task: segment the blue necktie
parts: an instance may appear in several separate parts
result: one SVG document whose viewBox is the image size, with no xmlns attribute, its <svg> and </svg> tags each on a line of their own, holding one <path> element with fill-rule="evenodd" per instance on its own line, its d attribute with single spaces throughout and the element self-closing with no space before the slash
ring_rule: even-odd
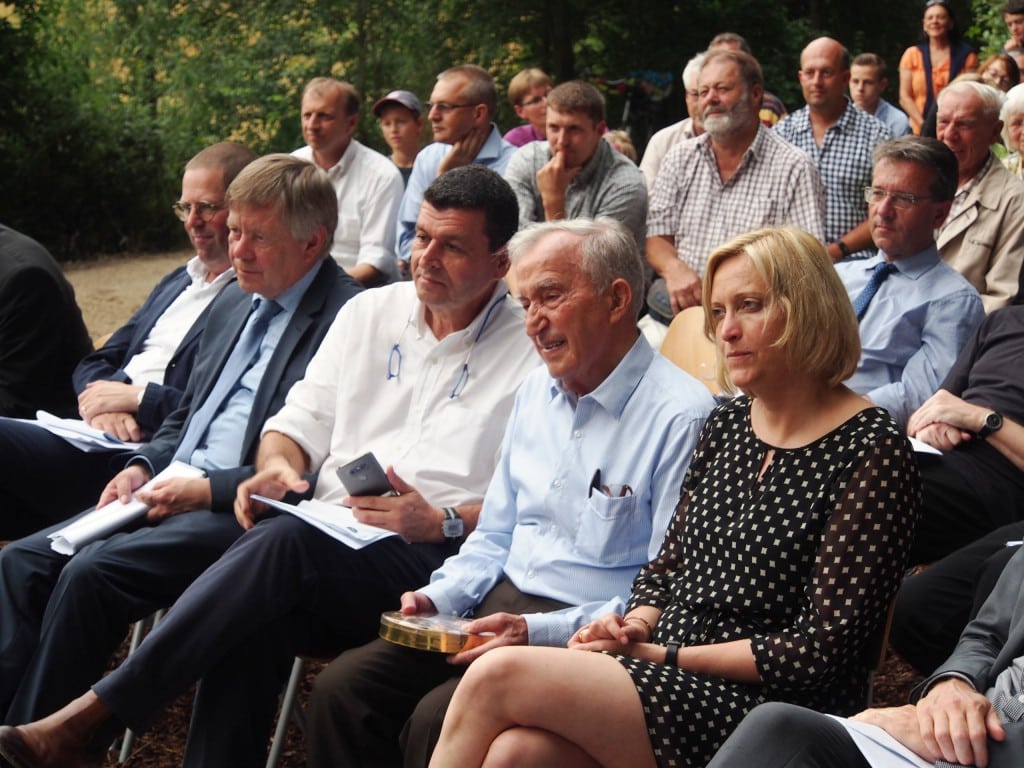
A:
<svg viewBox="0 0 1024 768">
<path fill-rule="evenodd" d="M 193 415 L 175 453 L 174 460 L 188 462 L 226 400 L 236 389 L 242 377 L 257 358 L 261 344 L 271 320 L 282 308 L 276 301 L 258 298 L 256 307 L 250 316 L 215 384 L 203 404 Z"/>
<path fill-rule="evenodd" d="M 893 272 L 897 271 L 896 265 L 890 262 L 883 261 L 875 266 L 872 274 L 866 286 L 853 302 L 853 306 L 857 320 L 860 321 L 866 312 L 868 306 L 882 284 Z"/>
</svg>

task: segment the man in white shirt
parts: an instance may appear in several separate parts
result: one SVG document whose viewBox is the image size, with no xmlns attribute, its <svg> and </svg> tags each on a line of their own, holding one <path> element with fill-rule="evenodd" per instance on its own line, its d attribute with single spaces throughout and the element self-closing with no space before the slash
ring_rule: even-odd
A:
<svg viewBox="0 0 1024 768">
<path fill-rule="evenodd" d="M 302 132 L 307 144 L 291 154 L 314 163 L 326 172 L 338 196 L 338 222 L 331 248 L 331 257 L 355 279 L 366 287 L 381 285 L 396 277 L 395 246 L 395 223 L 404 188 L 400 172 L 387 158 L 355 141 L 353 134 L 358 126 L 360 98 L 355 88 L 346 82 L 320 77 L 310 81 L 303 92 L 301 112 Z"/>
</svg>

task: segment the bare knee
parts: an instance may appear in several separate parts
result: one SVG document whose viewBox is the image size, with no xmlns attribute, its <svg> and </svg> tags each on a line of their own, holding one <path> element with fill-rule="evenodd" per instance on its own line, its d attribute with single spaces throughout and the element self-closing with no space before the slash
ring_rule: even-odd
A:
<svg viewBox="0 0 1024 768">
<path fill-rule="evenodd" d="M 522 768 L 522 766 L 532 764 L 534 756 L 530 747 L 531 740 L 523 737 L 522 728 L 515 728 L 504 731 L 496 737 L 489 747 L 481 768 Z"/>
</svg>

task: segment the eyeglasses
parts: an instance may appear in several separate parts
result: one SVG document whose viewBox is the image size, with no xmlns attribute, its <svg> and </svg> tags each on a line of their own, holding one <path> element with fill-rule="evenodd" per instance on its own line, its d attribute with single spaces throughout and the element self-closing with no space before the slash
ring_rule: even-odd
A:
<svg viewBox="0 0 1024 768">
<path fill-rule="evenodd" d="M 864 188 L 864 199 L 869 204 L 876 205 L 880 205 L 887 197 L 891 198 L 893 206 L 899 210 L 908 210 L 921 201 L 935 199 L 931 197 L 921 196 L 900 192 L 894 192 L 875 187 L 868 186 Z"/>
<path fill-rule="evenodd" d="M 428 113 L 435 109 L 442 114 L 446 114 L 457 109 L 466 108 L 474 108 L 478 104 L 453 104 L 445 102 L 433 103 L 428 101 L 426 108 Z"/>
<path fill-rule="evenodd" d="M 470 379 L 470 369 L 469 364 L 473 350 L 487 326 L 493 312 L 504 303 L 505 295 L 501 295 L 492 303 L 484 314 L 481 324 L 461 366 L 455 382 L 449 394 L 449 400 L 460 396 Z M 403 357 L 400 345 L 406 331 L 413 321 L 413 316 L 411 313 L 397 341 L 393 345 L 388 355 L 386 380 L 400 379 L 400 375 Z"/>
<path fill-rule="evenodd" d="M 216 204 L 205 202 L 199 202 L 193 206 L 193 204 L 179 201 L 172 204 L 171 208 L 178 219 L 184 222 L 188 219 L 194 207 L 197 216 L 205 222 L 209 222 L 217 213 L 225 207 L 223 204 Z"/>
<path fill-rule="evenodd" d="M 527 107 L 531 107 L 547 101 L 548 97 L 547 93 L 530 98 L 530 99 L 520 102 L 519 106 L 526 108 Z"/>
</svg>

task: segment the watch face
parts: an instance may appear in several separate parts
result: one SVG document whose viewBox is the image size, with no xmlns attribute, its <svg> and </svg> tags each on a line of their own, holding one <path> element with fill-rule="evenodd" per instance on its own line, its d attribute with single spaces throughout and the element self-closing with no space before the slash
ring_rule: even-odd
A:
<svg viewBox="0 0 1024 768">
<path fill-rule="evenodd" d="M 463 520 L 459 518 L 458 518 L 444 520 L 442 526 L 443 535 L 447 538 L 460 538 L 463 534 Z"/>
<path fill-rule="evenodd" d="M 986 417 L 985 426 L 991 431 L 997 430 L 1002 426 L 1003 418 L 999 413 L 991 412 Z"/>
</svg>

